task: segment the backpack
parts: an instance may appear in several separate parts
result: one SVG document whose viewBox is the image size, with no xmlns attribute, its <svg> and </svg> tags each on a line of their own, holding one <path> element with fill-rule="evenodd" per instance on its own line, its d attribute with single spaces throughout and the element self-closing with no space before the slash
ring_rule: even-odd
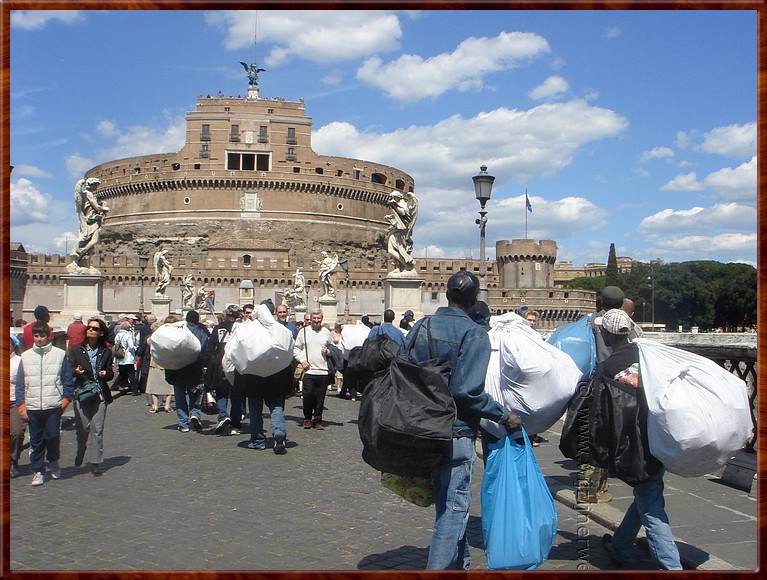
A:
<svg viewBox="0 0 767 580">
<path fill-rule="evenodd" d="M 367 338 L 363 344 L 361 352 L 355 360 L 355 364 L 358 365 L 354 370 L 357 372 L 368 373 L 375 373 L 386 369 L 400 352 L 400 347 L 394 340 L 385 334 L 381 333 Z"/>
<path fill-rule="evenodd" d="M 115 343 L 112 347 L 113 358 L 120 358 L 120 359 L 124 358 L 126 353 L 121 341 L 116 339 Z"/>
<path fill-rule="evenodd" d="M 449 360 L 433 358 L 420 362 L 411 361 L 410 355 L 414 339 L 407 351 L 394 357 L 387 369 L 376 374 L 365 390 L 365 395 L 360 406 L 358 428 L 363 446 L 362 459 L 376 470 L 402 476 L 430 476 L 432 471 L 450 452 L 452 441 L 452 431 L 456 416 L 456 407 L 449 385 L 451 366 Z M 429 326 L 430 319 L 426 321 L 426 327 L 430 352 L 433 356 L 433 348 Z"/>
<path fill-rule="evenodd" d="M 611 475 L 632 486 L 647 480 L 661 468 L 661 463 L 651 454 L 648 440 L 647 409 L 643 391 L 630 387 L 603 375 L 598 370 L 589 381 L 580 383 L 570 403 L 562 430 L 559 447 L 564 456 L 579 462 L 607 469 Z"/>
</svg>

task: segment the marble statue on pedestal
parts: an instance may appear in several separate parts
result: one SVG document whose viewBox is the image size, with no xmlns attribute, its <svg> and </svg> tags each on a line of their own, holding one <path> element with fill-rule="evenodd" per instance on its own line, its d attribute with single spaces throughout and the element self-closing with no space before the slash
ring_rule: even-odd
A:
<svg viewBox="0 0 767 580">
<path fill-rule="evenodd" d="M 154 255 L 154 261 L 155 273 L 157 284 L 155 291 L 155 295 L 159 297 L 165 297 L 165 290 L 170 282 L 173 269 L 168 256 L 168 250 L 159 250 Z"/>
<path fill-rule="evenodd" d="M 329 256 L 328 252 L 322 251 L 322 260 L 314 260 L 315 263 L 319 264 L 319 281 L 323 288 L 324 292 L 323 297 L 335 297 L 335 289 L 332 277 L 332 275 L 339 262 L 339 257 L 337 253 L 332 257 Z"/>
<path fill-rule="evenodd" d="M 79 236 L 71 256 L 73 261 L 67 265 L 67 271 L 72 274 L 100 275 L 98 271 L 90 265 L 90 256 L 94 247 L 99 240 L 100 229 L 109 209 L 106 205 L 99 203 L 95 194 L 100 182 L 98 178 L 79 179 L 74 189 L 75 204 L 79 219 Z"/>
<path fill-rule="evenodd" d="M 400 271 L 414 270 L 413 247 L 412 235 L 418 212 L 418 201 L 414 194 L 410 192 L 403 193 L 395 190 L 391 192 L 387 205 L 394 211 L 384 217 L 390 225 L 385 238 L 387 250 L 394 261 L 396 268 Z"/>
</svg>

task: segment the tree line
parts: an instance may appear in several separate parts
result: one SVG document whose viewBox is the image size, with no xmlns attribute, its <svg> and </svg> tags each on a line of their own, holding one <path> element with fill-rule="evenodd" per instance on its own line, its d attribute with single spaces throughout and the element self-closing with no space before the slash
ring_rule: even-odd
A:
<svg viewBox="0 0 767 580">
<path fill-rule="evenodd" d="M 650 263 L 634 262 L 630 272 L 621 273 L 618 268 L 614 244 L 611 244 L 606 272 L 604 276 L 592 278 L 576 278 L 568 282 L 568 288 L 592 290 L 598 293 L 606 286 L 612 285 L 620 287 L 635 304 L 634 321 L 651 324 L 653 303 L 655 324 L 664 324 L 667 330 L 676 330 L 680 325 L 686 330 L 696 326 L 702 331 L 721 329 L 726 332 L 745 331 L 756 324 L 757 276 L 756 268 L 747 264 L 710 261 L 694 261 L 674 263 L 664 263 L 658 259 Z"/>
</svg>

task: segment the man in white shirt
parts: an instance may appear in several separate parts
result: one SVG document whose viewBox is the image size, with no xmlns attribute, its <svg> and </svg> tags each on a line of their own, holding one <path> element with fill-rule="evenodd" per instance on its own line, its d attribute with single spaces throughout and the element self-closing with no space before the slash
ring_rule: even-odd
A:
<svg viewBox="0 0 767 580">
<path fill-rule="evenodd" d="M 322 325 L 323 313 L 318 309 L 311 312 L 311 324 L 302 328 L 299 332 L 295 342 L 294 351 L 294 358 L 301 365 L 305 372 L 303 379 L 302 395 L 304 420 L 302 425 L 306 429 L 313 428 L 319 430 L 324 429 L 322 422 L 322 414 L 326 390 L 331 380 L 328 366 L 329 346 L 333 344 L 332 336 L 329 330 Z"/>
</svg>

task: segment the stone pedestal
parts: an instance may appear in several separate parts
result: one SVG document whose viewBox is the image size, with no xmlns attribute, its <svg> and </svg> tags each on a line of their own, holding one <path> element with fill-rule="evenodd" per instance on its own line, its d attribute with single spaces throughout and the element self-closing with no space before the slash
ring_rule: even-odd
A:
<svg viewBox="0 0 767 580">
<path fill-rule="evenodd" d="M 61 279 L 64 285 L 64 306 L 56 321 L 65 327 L 71 323 L 74 313 L 81 313 L 85 323 L 90 317 L 103 317 L 101 285 L 104 278 L 100 275 L 62 275 Z"/>
<path fill-rule="evenodd" d="M 323 323 L 328 325 L 331 329 L 334 326 L 338 319 L 338 302 L 337 298 L 325 295 L 319 298 L 319 304 L 323 314 Z"/>
<path fill-rule="evenodd" d="M 151 311 L 161 323 L 171 313 L 170 306 L 172 299 L 164 296 L 154 296 L 151 299 L 152 307 Z"/>
<path fill-rule="evenodd" d="M 421 289 L 424 279 L 419 277 L 416 272 L 401 272 L 396 270 L 389 273 L 384 280 L 384 305 L 385 309 L 392 309 L 395 313 L 395 319 L 401 318 L 403 314 L 406 310 L 412 310 L 416 319 L 423 318 L 423 313 L 421 309 L 422 299 L 422 293 Z"/>
<path fill-rule="evenodd" d="M 307 309 L 306 305 L 305 304 L 300 306 L 296 306 L 293 310 L 295 319 L 295 321 L 301 321 L 303 322 Z"/>
</svg>

